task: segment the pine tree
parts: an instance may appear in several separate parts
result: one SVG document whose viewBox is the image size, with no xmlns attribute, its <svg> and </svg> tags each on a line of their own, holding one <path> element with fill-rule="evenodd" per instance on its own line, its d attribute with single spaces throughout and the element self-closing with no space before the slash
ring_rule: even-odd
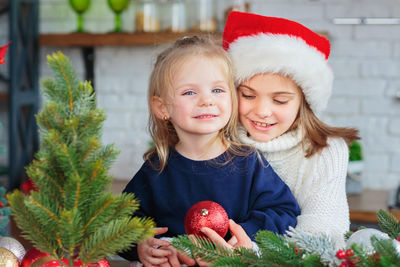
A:
<svg viewBox="0 0 400 267">
<path fill-rule="evenodd" d="M 7 196 L 16 222 L 25 237 L 38 249 L 51 255 L 59 260 L 64 256 L 72 267 L 74 256 L 82 260 L 83 264 L 93 262 L 114 254 L 151 235 L 154 224 L 150 219 L 131 218 L 139 203 L 132 194 L 114 195 L 109 191 L 113 178 L 107 173 L 117 153 L 112 145 L 101 146 L 102 125 L 105 118 L 104 111 L 96 108 L 96 103 L 92 86 L 89 82 L 81 82 L 77 79 L 75 70 L 67 57 L 59 52 L 47 57 L 48 63 L 54 74 L 54 79 L 49 78 L 43 82 L 46 102 L 43 108 L 36 117 L 42 135 L 40 151 L 35 155 L 35 159 L 27 168 L 27 173 L 38 189 L 27 196 L 17 190 Z"/>
</svg>

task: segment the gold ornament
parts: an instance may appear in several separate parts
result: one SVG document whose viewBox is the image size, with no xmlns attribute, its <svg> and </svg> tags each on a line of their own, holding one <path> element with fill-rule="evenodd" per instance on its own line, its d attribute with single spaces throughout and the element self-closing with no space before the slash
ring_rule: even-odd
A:
<svg viewBox="0 0 400 267">
<path fill-rule="evenodd" d="M 23 258 L 26 253 L 26 251 L 22 244 L 17 240 L 11 237 L 0 237 L 0 247 L 7 249 L 13 253 L 18 259 L 20 264 Z"/>
<path fill-rule="evenodd" d="M 18 259 L 12 252 L 5 248 L 1 247 L 0 248 L 0 266 L 9 267 L 20 267 Z"/>
</svg>

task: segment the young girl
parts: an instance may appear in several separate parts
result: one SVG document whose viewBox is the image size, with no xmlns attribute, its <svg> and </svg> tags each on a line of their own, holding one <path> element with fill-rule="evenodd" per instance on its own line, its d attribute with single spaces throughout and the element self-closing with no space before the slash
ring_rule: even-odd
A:
<svg viewBox="0 0 400 267">
<path fill-rule="evenodd" d="M 354 129 L 333 127 L 322 122 L 316 115 L 324 109 L 331 94 L 333 75 L 327 60 L 330 50 L 329 41 L 300 24 L 282 18 L 266 17 L 249 13 L 231 12 L 226 23 L 223 38 L 223 46 L 229 52 L 234 65 L 239 97 L 239 117 L 242 126 L 239 133 L 241 141 L 251 145 L 261 151 L 273 168 L 288 185 L 295 196 L 301 209 L 301 214 L 297 218 L 297 229 L 312 233 L 327 233 L 339 248 L 344 246 L 344 235 L 349 229 L 349 212 L 345 189 L 346 172 L 349 154 L 347 144 L 358 138 L 358 131 Z"/>
<path fill-rule="evenodd" d="M 259 229 L 267 229 L 279 233 L 284 233 L 290 225 L 295 226 L 299 209 L 297 203 L 286 184 L 278 177 L 263 157 L 247 146 L 241 146 L 234 143 L 237 124 L 237 97 L 229 57 L 223 49 L 209 40 L 197 37 L 187 37 L 179 40 L 159 55 L 150 79 L 149 94 L 150 118 L 150 132 L 155 145 L 144 155 L 145 163 L 125 188 L 124 192 L 133 192 L 140 201 L 140 210 L 134 215 L 144 217 L 152 217 L 160 228 L 156 228 L 156 233 L 163 237 L 172 237 L 184 233 L 184 218 L 187 211 L 193 204 L 203 200 L 215 201 L 224 207 L 229 217 L 239 223 L 251 238 Z M 144 265 L 176 264 L 176 258 L 169 242 L 156 238 L 152 238 L 141 243 L 135 248 L 122 255 L 129 260 L 140 260 Z"/>
</svg>

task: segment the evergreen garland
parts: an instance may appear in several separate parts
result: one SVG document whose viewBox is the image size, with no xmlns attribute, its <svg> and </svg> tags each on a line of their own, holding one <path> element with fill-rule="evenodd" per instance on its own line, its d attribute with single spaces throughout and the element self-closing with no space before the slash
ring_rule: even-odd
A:
<svg viewBox="0 0 400 267">
<path fill-rule="evenodd" d="M 354 266 L 367 267 L 391 267 L 400 266 L 400 245 L 396 239 L 379 239 L 372 235 L 371 242 L 375 252 L 371 254 L 359 244 L 351 244 L 351 249 L 335 251 L 334 245 L 329 237 L 323 234 L 319 235 L 314 235 L 291 228 L 284 236 L 267 231 L 260 230 L 257 234 L 255 239 L 258 246 L 258 251 L 251 250 L 244 248 L 235 248 L 231 250 L 217 246 L 209 240 L 199 237 L 190 238 L 186 235 L 175 237 L 172 243 L 174 247 L 191 256 L 196 256 L 210 262 L 212 266 L 302 266 L 306 267 L 325 266 L 331 266 L 350 267 Z M 393 233 L 392 238 L 398 237 L 399 221 L 387 211 L 381 210 L 377 212 L 379 225 L 385 226 L 381 229 L 387 233 Z"/>
<path fill-rule="evenodd" d="M 113 179 L 107 172 L 117 155 L 113 145 L 102 146 L 101 141 L 102 125 L 105 118 L 104 111 L 97 108 L 91 83 L 78 81 L 75 70 L 67 57 L 59 52 L 47 57 L 48 63 L 54 74 L 54 79 L 48 79 L 43 82 L 46 102 L 42 110 L 36 116 L 42 137 L 40 151 L 35 155 L 35 159 L 27 168 L 27 173 L 38 189 L 27 196 L 17 190 L 8 195 L 12 213 L 25 238 L 31 241 L 36 248 L 51 255 L 57 259 L 66 258 L 72 267 L 75 255 L 84 264 L 97 261 L 105 257 L 110 256 L 151 235 L 154 225 L 152 220 L 130 217 L 138 207 L 138 203 L 132 194 L 113 195 L 109 190 Z"/>
<path fill-rule="evenodd" d="M 398 220 L 390 213 L 387 211 L 383 210 L 379 210 L 376 215 L 377 215 L 378 220 L 380 228 L 392 238 L 395 239 L 399 238 L 400 234 L 400 224 Z"/>
</svg>

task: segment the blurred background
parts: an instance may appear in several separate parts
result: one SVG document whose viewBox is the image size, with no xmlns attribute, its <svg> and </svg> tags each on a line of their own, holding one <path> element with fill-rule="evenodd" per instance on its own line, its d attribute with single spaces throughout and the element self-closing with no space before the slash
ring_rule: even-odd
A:
<svg viewBox="0 0 400 267">
<path fill-rule="evenodd" d="M 335 74 L 334 89 L 328 108 L 320 117 L 329 124 L 359 128 L 362 139 L 353 150 L 360 156 L 350 159 L 362 164 L 362 168 L 357 170 L 349 169 L 348 193 L 357 195 L 364 190 L 385 190 L 395 205 L 397 189 L 400 181 L 400 0 L 249 0 L 245 1 L 225 0 L 55 0 L 0 0 L 0 47 L 12 39 L 4 64 L 0 66 L 0 123 L 3 127 L 0 131 L 0 145 L 6 152 L 0 154 L 1 182 L 10 189 L 19 187 L 26 180 L 24 168 L 31 160 L 39 145 L 37 130 L 33 115 L 41 107 L 42 99 L 39 80 L 52 74 L 46 64 L 46 55 L 59 50 L 68 56 L 76 67 L 80 78 L 91 80 L 95 88 L 99 107 L 104 108 L 108 117 L 104 125 L 103 144 L 114 143 L 121 152 L 111 171 L 122 188 L 143 163 L 142 155 L 149 148 L 150 138 L 146 130 L 148 112 L 146 95 L 149 76 L 156 55 L 164 43 L 183 36 L 201 33 L 212 34 L 220 39 L 227 14 L 232 10 L 241 10 L 268 16 L 275 16 L 295 20 L 325 36 L 330 40 L 332 47 L 329 61 Z"/>
</svg>

